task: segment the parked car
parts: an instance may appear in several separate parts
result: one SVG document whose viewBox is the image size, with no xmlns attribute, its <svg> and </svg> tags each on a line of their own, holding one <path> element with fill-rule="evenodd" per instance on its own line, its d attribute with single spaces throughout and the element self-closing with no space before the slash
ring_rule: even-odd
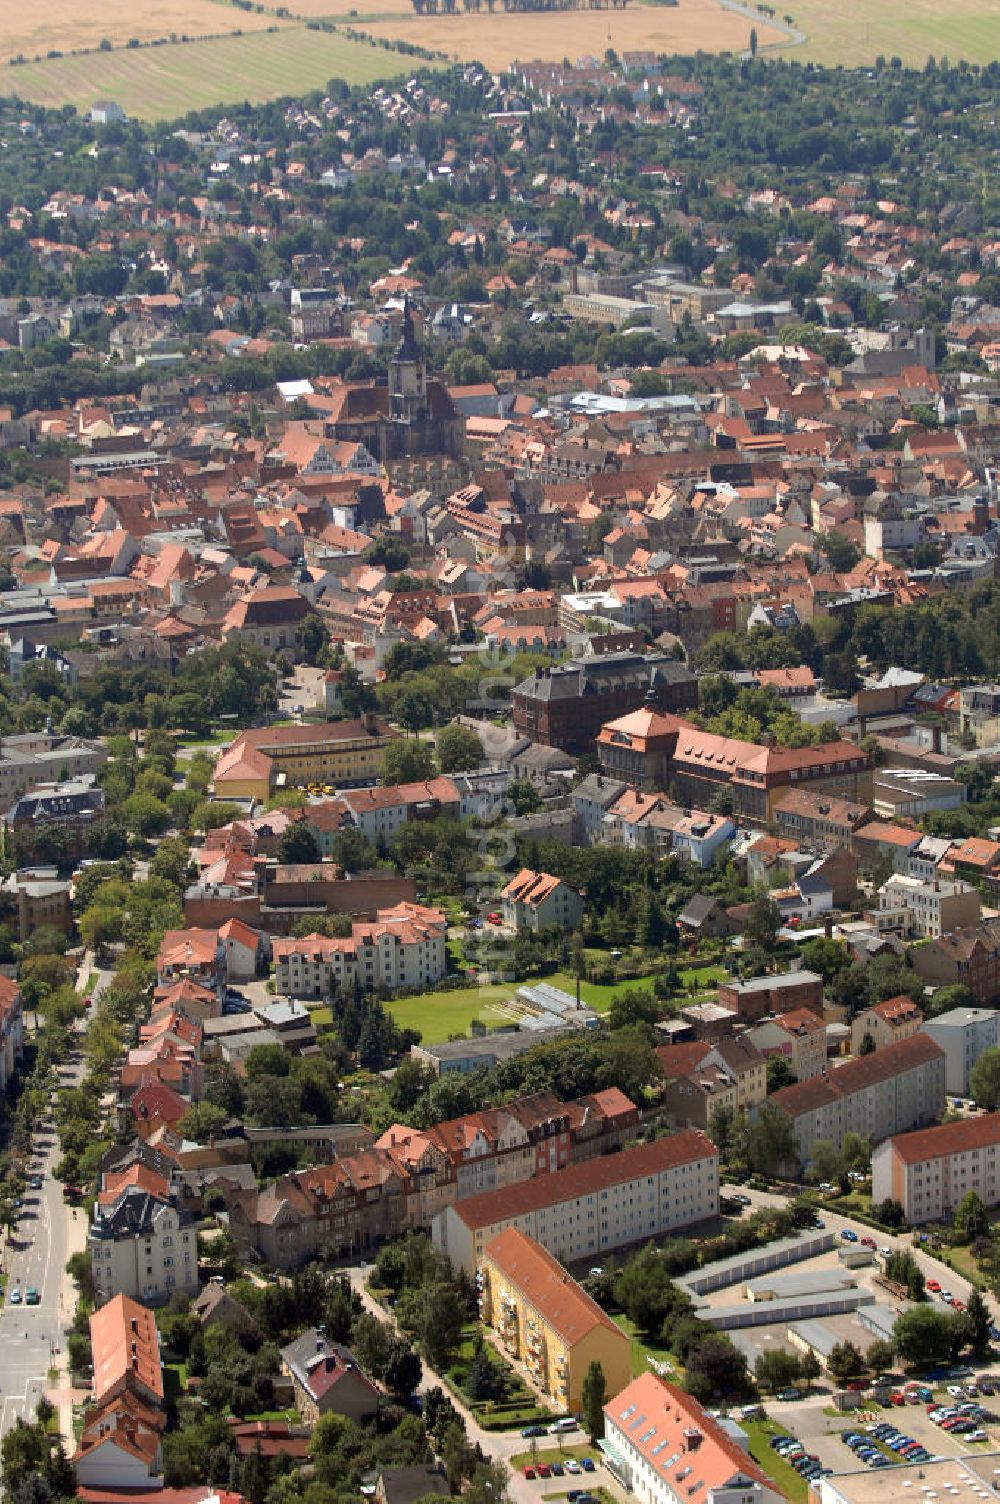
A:
<svg viewBox="0 0 1000 1504">
<path fill-rule="evenodd" d="M 28 1287 L 25 1296 L 25 1304 L 29 1306 L 36 1306 L 40 1304 L 40 1293 L 35 1287 Z"/>
<path fill-rule="evenodd" d="M 535 1469 L 530 1466 L 525 1466 L 523 1469 L 523 1475 L 526 1480 L 533 1480 L 536 1476 Z"/>
<path fill-rule="evenodd" d="M 527 1439 L 539 1437 L 545 1435 L 545 1428 L 537 1424 L 533 1424 L 522 1429 L 521 1436 Z"/>
<path fill-rule="evenodd" d="M 17 1305 L 21 1304 L 22 1297 L 22 1293 L 19 1286 L 14 1285 L 9 1293 L 9 1303 L 13 1305 Z"/>
<path fill-rule="evenodd" d="M 581 1464 L 575 1459 L 569 1458 L 564 1461 L 564 1466 L 567 1473 L 572 1474 L 579 1474 L 582 1470 Z"/>
<path fill-rule="evenodd" d="M 596 1471 L 594 1460 L 589 1457 L 580 1458 L 580 1465 L 583 1471 L 588 1473 Z"/>
<path fill-rule="evenodd" d="M 536 1467 L 537 1477 L 544 1479 L 550 1477 L 550 1468 L 548 1464 L 539 1462 Z"/>
<path fill-rule="evenodd" d="M 849 1228 L 842 1229 L 841 1236 L 842 1240 L 853 1243 L 858 1242 L 858 1234 Z"/>
</svg>

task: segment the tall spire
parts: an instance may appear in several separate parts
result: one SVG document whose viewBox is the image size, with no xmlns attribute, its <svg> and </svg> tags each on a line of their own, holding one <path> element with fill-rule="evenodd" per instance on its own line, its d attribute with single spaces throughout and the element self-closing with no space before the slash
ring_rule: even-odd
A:
<svg viewBox="0 0 1000 1504">
<path fill-rule="evenodd" d="M 400 341 L 395 352 L 395 359 L 413 361 L 420 360 L 421 351 L 417 343 L 408 295 L 404 299 Z"/>
</svg>

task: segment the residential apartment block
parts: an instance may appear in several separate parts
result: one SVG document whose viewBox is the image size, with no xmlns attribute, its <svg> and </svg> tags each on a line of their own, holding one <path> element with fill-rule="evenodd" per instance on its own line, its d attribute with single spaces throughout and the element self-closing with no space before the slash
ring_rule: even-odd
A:
<svg viewBox="0 0 1000 1504">
<path fill-rule="evenodd" d="M 120 1293 L 153 1304 L 170 1299 L 174 1293 L 189 1294 L 197 1290 L 199 1281 L 196 1230 L 190 1215 L 138 1186 L 127 1186 L 111 1205 L 96 1204 L 88 1239 L 96 1301 L 99 1306 Z"/>
<path fill-rule="evenodd" d="M 936 938 L 945 933 L 978 922 L 981 910 L 979 892 L 969 884 L 936 880 L 924 880 L 908 874 L 897 873 L 888 879 L 879 891 L 879 916 L 898 916 L 897 928 L 905 935 L 923 938 Z"/>
<path fill-rule="evenodd" d="M 971 1069 L 983 1051 L 1000 1046 L 1000 1013 L 991 1009 L 958 1007 L 924 1022 L 923 1029 L 945 1052 L 945 1085 L 947 1093 L 965 1097 L 969 1095 L 969 1080 Z"/>
<path fill-rule="evenodd" d="M 748 1039 L 766 1060 L 774 1056 L 784 1058 L 798 1081 L 806 1081 L 822 1073 L 827 1063 L 827 1042 L 826 1025 L 820 1017 L 803 1007 L 786 1012 L 773 1019 L 763 1021 L 748 1031 Z"/>
<path fill-rule="evenodd" d="M 420 1130 L 396 1123 L 370 1149 L 341 1153 L 335 1162 L 285 1176 L 265 1187 L 232 1195 L 229 1206 L 231 1232 L 241 1247 L 254 1249 L 275 1267 L 291 1268 L 323 1248 L 338 1253 L 369 1249 L 412 1228 L 430 1228 L 435 1217 L 455 1202 L 530 1180 L 536 1184 L 571 1165 L 584 1169 L 589 1161 L 610 1162 L 606 1158 L 637 1135 L 639 1120 L 636 1106 L 617 1088 L 564 1104 L 547 1091 Z"/>
<path fill-rule="evenodd" d="M 851 848 L 855 831 L 871 821 L 874 813 L 870 805 L 796 789 L 785 792 L 775 804 L 775 828 L 778 835 L 795 841 L 806 849 L 832 852 L 841 847 Z"/>
<path fill-rule="evenodd" d="M 353 923 L 351 936 L 335 937 L 315 934 L 299 938 L 278 938 L 272 943 L 277 992 L 298 998 L 329 998 L 335 989 L 342 991 L 358 983 L 363 989 L 407 987 L 420 990 L 434 986 L 447 973 L 446 916 L 438 910 L 405 902 L 379 911 L 375 923 Z"/>
<path fill-rule="evenodd" d="M 961 928 L 914 949 L 910 958 L 913 968 L 924 981 L 933 986 L 957 984 L 967 986 L 983 1005 L 1000 1003 L 1000 919 L 987 919 L 977 924 Z"/>
<path fill-rule="evenodd" d="M 706 1040 L 659 1047 L 657 1052 L 664 1078 L 664 1108 L 672 1124 L 708 1130 L 717 1110 L 748 1111 L 764 1102 L 767 1094 L 766 1059 L 745 1035 L 722 1038 L 713 1043 Z"/>
<path fill-rule="evenodd" d="M 907 1221 L 913 1224 L 950 1219 L 968 1191 L 974 1191 L 988 1208 L 1000 1204 L 1000 1114 L 991 1113 L 893 1137 L 877 1147 L 872 1156 L 872 1192 L 874 1202 L 890 1197 L 900 1202 Z"/>
<path fill-rule="evenodd" d="M 649 1372 L 642 1374 L 605 1405 L 605 1434 L 601 1447 L 610 1470 L 642 1504 L 755 1504 L 783 1504 L 785 1497 L 736 1437 L 689 1394 Z"/>
<path fill-rule="evenodd" d="M 48 785 L 62 778 L 76 778 L 86 774 L 96 774 L 108 759 L 107 749 L 103 743 L 73 736 L 40 731 L 5 736 L 0 751 L 0 809 L 6 810 L 20 794 L 37 785 Z"/>
<path fill-rule="evenodd" d="M 494 1331 L 501 1348 L 513 1359 L 524 1363 L 534 1383 L 561 1412 L 580 1413 L 583 1383 L 591 1362 L 600 1363 L 609 1392 L 616 1392 L 631 1380 L 631 1346 L 628 1336 L 619 1328 L 547 1250 L 511 1226 L 487 1244 L 477 1275 L 480 1287 L 480 1317 Z"/>
<path fill-rule="evenodd" d="M 490 1241 L 509 1226 L 515 1226 L 564 1262 L 596 1255 L 707 1220 L 718 1211 L 718 1150 L 698 1130 L 689 1130 L 602 1159 L 459 1202 L 433 1218 L 432 1237 L 436 1246 L 471 1275 L 475 1272 Z"/>
<path fill-rule="evenodd" d="M 861 1054 L 866 1037 L 870 1037 L 876 1051 L 910 1037 L 922 1028 L 924 1016 L 920 1008 L 907 995 L 900 995 L 863 1010 L 854 1017 L 851 1026 L 851 1052 L 855 1055 Z"/>
<path fill-rule="evenodd" d="M 945 1104 L 945 1054 L 942 1048 L 924 1032 L 920 1032 L 880 1051 L 860 1057 L 812 1079 L 777 1091 L 769 1100 L 790 1119 L 802 1165 L 808 1161 L 817 1142 L 826 1141 L 840 1149 L 848 1132 L 876 1143 L 896 1134 L 930 1123 L 943 1112 Z"/>
<path fill-rule="evenodd" d="M 504 887 L 500 895 L 504 922 L 519 932 L 526 930 L 536 932 L 552 927 L 568 930 L 578 930 L 583 918 L 584 902 L 580 893 L 570 885 L 549 874 L 523 869 Z"/>
<path fill-rule="evenodd" d="M 22 998 L 18 985 L 9 978 L 0 976 L 0 1091 L 5 1091 L 12 1080 L 23 1053 L 24 1043 L 24 1022 Z"/>
</svg>

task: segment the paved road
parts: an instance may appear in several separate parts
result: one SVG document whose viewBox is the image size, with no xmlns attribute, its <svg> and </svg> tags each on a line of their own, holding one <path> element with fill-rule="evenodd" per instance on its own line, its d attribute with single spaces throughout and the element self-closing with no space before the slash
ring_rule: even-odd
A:
<svg viewBox="0 0 1000 1504">
<path fill-rule="evenodd" d="M 24 1208 L 7 1250 L 7 1298 L 0 1316 L 0 1349 L 4 1355 L 0 1370 L 0 1434 L 6 1434 L 19 1418 L 30 1419 L 48 1381 L 47 1376 L 64 1341 L 64 1328 L 71 1313 L 62 1307 L 62 1277 L 67 1259 L 67 1224 L 70 1214 L 62 1199 L 61 1188 L 50 1172 L 61 1155 L 54 1127 L 42 1127 L 36 1133 L 30 1173 L 44 1175 L 43 1189 L 26 1191 Z M 30 1286 L 38 1290 L 41 1302 L 32 1308 L 23 1305 L 24 1294 Z M 81 1070 L 79 1062 L 66 1070 L 63 1079 L 67 1085 L 77 1083 Z M 16 1288 L 21 1291 L 22 1303 L 14 1306 L 9 1298 Z"/>
<path fill-rule="evenodd" d="M 29 1175 L 43 1176 L 43 1188 L 25 1192 L 24 1208 L 5 1250 L 6 1296 L 0 1315 L 0 1437 L 12 1429 L 18 1419 L 30 1420 L 48 1382 L 48 1375 L 65 1343 L 65 1329 L 72 1315 L 64 1273 L 69 1253 L 74 1212 L 63 1202 L 61 1186 L 51 1173 L 62 1154 L 53 1122 L 39 1124 L 34 1136 Z M 78 1086 L 84 1074 L 83 1055 L 77 1050 L 59 1069 L 59 1088 Z M 96 971 L 99 978 L 92 992 L 95 997 L 107 986 L 112 974 L 96 967 L 92 955 L 86 954 L 78 974 L 78 990 L 82 991 L 89 976 Z M 40 1292 L 39 1305 L 28 1307 L 22 1302 L 29 1286 Z M 9 1297 L 16 1287 L 21 1293 L 21 1304 L 13 1305 Z M 76 1027 L 81 1039 L 87 1024 L 87 1018 Z M 79 1247 L 79 1235 L 71 1242 Z M 74 1215 L 82 1220 L 82 1209 Z"/>
</svg>

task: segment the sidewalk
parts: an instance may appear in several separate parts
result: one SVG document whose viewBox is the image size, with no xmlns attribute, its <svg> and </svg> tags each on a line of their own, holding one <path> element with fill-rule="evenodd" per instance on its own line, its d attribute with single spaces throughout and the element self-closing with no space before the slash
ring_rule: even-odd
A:
<svg viewBox="0 0 1000 1504">
<path fill-rule="evenodd" d="M 57 1409 L 60 1432 L 64 1439 L 68 1455 L 72 1456 L 77 1446 L 73 1428 L 73 1407 L 90 1397 L 90 1391 L 73 1388 L 71 1384 L 66 1334 L 74 1314 L 76 1302 L 76 1286 L 64 1267 L 60 1274 L 58 1307 L 61 1333 L 54 1364 L 57 1375 L 54 1385 L 45 1389 L 46 1396 Z M 74 1253 L 87 1250 L 87 1221 L 79 1209 L 75 1217 L 71 1208 L 65 1205 L 63 1212 L 66 1222 L 66 1257 L 67 1263 Z"/>
</svg>

